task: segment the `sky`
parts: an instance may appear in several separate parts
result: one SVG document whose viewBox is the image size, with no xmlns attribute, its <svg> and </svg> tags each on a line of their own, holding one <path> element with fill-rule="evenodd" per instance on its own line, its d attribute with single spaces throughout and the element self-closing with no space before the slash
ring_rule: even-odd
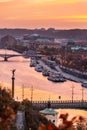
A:
<svg viewBox="0 0 87 130">
<path fill-rule="evenodd" d="M 47 28 L 64 29 L 74 29 L 76 28 L 87 29 L 87 0 L 0 0 L 0 28 L 25 28 L 29 29 L 40 28 Z"/>
</svg>

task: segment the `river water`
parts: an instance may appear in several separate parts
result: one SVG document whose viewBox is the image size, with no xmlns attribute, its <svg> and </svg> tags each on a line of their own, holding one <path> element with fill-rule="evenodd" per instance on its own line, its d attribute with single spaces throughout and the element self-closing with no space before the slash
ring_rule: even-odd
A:
<svg viewBox="0 0 87 130">
<path fill-rule="evenodd" d="M 29 98 L 29 99 L 33 98 L 33 100 L 45 100 L 50 98 L 51 100 L 56 99 L 54 100 L 59 100 L 72 99 L 72 87 L 74 87 L 73 92 L 73 99 L 77 100 L 81 100 L 82 98 L 82 90 L 81 83 L 78 83 L 70 81 L 67 80 L 66 82 L 62 83 L 54 83 L 50 81 L 47 80 L 47 77 L 45 77 L 41 74 L 43 73 L 36 72 L 34 68 L 29 66 L 30 60 L 31 59 L 26 59 L 21 56 L 17 57 L 13 57 L 8 59 L 8 62 L 3 61 L 3 59 L 4 58 L 0 57 L 0 81 L 1 85 L 2 85 L 6 87 L 11 89 L 12 83 L 12 70 L 15 69 L 16 69 L 15 74 L 15 98 L 17 98 L 21 100 L 23 98 Z M 83 92 L 83 96 L 84 100 L 87 99 L 87 91 L 85 88 Z M 7 50 L 6 54 L 17 54 L 19 53 L 15 53 L 17 52 Z M 5 50 L 0 50 L 0 54 L 4 54 L 5 52 Z M 61 96 L 61 99 L 58 99 L 59 96 Z"/>
</svg>

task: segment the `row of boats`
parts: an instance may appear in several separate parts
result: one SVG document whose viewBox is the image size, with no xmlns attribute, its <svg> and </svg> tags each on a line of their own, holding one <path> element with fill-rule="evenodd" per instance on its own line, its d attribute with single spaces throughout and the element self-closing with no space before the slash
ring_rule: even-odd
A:
<svg viewBox="0 0 87 130">
<path fill-rule="evenodd" d="M 38 72 L 42 72 L 43 77 L 44 76 L 47 76 L 47 79 L 54 82 L 65 82 L 66 80 L 67 79 L 63 76 L 64 75 L 59 72 L 56 72 L 52 71 L 52 67 L 51 70 L 46 68 L 46 67 L 43 66 L 39 64 L 37 60 L 33 59 L 31 59 L 30 63 L 30 67 L 35 67 L 35 70 Z M 87 88 L 87 82 L 82 82 L 81 86 L 85 88 Z"/>
<path fill-rule="evenodd" d="M 42 72 L 43 77 L 44 76 L 47 76 L 47 79 L 54 82 L 65 82 L 66 80 L 60 72 L 55 72 L 51 70 L 53 69 L 47 69 L 43 64 L 43 66 L 40 64 L 35 60 L 31 60 L 30 63 L 30 67 L 35 67 L 35 70 L 38 72 Z"/>
</svg>

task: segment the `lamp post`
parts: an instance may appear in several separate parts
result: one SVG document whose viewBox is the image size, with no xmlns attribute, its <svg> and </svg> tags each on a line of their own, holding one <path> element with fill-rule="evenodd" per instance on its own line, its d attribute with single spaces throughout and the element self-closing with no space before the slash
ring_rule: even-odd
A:
<svg viewBox="0 0 87 130">
<path fill-rule="evenodd" d="M 22 87 L 22 102 L 24 99 L 24 84 Z"/>
<path fill-rule="evenodd" d="M 74 92 L 74 86 L 72 86 L 72 102 L 73 104 Z"/>
<path fill-rule="evenodd" d="M 82 104 L 84 101 L 84 88 L 82 86 Z"/>
<path fill-rule="evenodd" d="M 16 70 L 17 69 L 13 69 L 12 72 L 12 98 L 14 98 L 14 81 L 15 79 L 14 74 Z"/>
<path fill-rule="evenodd" d="M 31 88 L 31 104 L 33 100 L 33 85 Z"/>
</svg>

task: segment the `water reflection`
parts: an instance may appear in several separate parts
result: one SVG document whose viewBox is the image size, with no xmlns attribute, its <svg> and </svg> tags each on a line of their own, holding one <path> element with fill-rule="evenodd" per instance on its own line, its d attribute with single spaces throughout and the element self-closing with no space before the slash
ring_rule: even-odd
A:
<svg viewBox="0 0 87 130">
<path fill-rule="evenodd" d="M 64 99 L 72 99 L 72 86 L 74 86 L 73 95 L 73 99 L 82 99 L 82 90 L 81 83 L 71 82 L 73 81 L 67 81 L 63 83 L 54 83 L 50 81 L 48 81 L 46 77 L 42 76 L 42 73 L 39 73 L 34 70 L 34 68 L 30 67 L 29 66 L 29 59 L 26 59 L 21 56 L 18 57 L 13 57 L 8 59 L 8 62 L 4 62 L 3 60 L 4 59 L 0 57 L 0 80 L 2 84 L 5 84 L 11 88 L 11 82 L 12 74 L 11 70 L 14 69 L 16 69 L 15 76 L 15 96 L 19 98 L 22 98 L 22 88 L 24 85 L 24 94 L 25 98 L 31 98 L 31 88 L 33 85 L 33 91 L 34 89 L 33 96 L 33 100 L 40 99 L 38 100 L 42 100 L 49 99 L 49 95 L 50 97 L 50 99 L 56 99 L 57 101 L 59 96 L 61 96 L 61 99 L 58 100 Z M 86 100 L 87 96 L 87 91 L 85 88 L 84 95 L 84 100 Z M 7 53 L 12 54 L 18 54 L 18 53 L 11 51 L 7 51 Z M 5 50 L 0 50 L 0 54 L 5 53 Z"/>
</svg>

